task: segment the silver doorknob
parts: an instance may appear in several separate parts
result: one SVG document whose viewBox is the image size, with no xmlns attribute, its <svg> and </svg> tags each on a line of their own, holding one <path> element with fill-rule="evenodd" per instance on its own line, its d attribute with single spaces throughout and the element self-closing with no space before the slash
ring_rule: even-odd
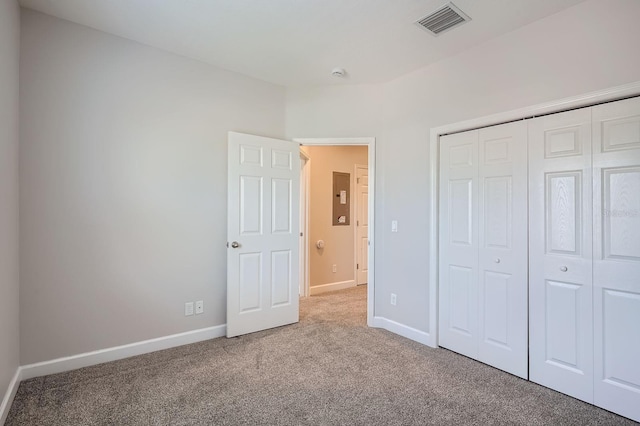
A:
<svg viewBox="0 0 640 426">
<path fill-rule="evenodd" d="M 240 245 L 238 242 L 235 241 L 231 243 L 231 247 L 233 248 L 237 248 L 241 246 Z"/>
<path fill-rule="evenodd" d="M 500 258 L 496 258 L 495 261 L 495 263 L 500 263 L 501 261 L 501 259 Z"/>
<path fill-rule="evenodd" d="M 560 271 L 565 272 L 569 271 L 568 270 L 567 266 L 561 266 L 560 269 Z"/>
</svg>

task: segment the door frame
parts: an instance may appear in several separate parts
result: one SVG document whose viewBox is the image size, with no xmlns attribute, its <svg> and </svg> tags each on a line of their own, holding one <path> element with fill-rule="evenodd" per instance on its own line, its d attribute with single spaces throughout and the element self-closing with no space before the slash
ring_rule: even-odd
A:
<svg viewBox="0 0 640 426">
<path fill-rule="evenodd" d="M 358 219 L 358 215 L 359 211 L 358 209 L 362 207 L 359 202 L 357 191 L 358 190 L 357 173 L 358 169 L 366 169 L 368 173 L 369 165 L 359 164 L 354 164 L 354 185 L 353 192 L 354 196 L 355 212 L 356 222 Z M 353 264 L 354 272 L 354 280 L 357 287 L 358 284 L 358 246 L 357 229 L 358 225 L 357 222 L 355 227 L 354 225 L 354 266 Z M 369 218 L 366 219 L 369 221 Z M 368 279 L 367 284 L 368 286 Z"/>
<path fill-rule="evenodd" d="M 300 291 L 300 296 L 305 297 L 309 296 L 309 223 L 308 219 L 309 215 L 310 173 L 311 161 L 309 156 L 300 149 L 301 170 L 300 183 L 300 231 L 303 235 L 300 239 L 300 277 L 299 288 L 303 291 Z"/>
<path fill-rule="evenodd" d="M 292 140 L 298 143 L 302 146 L 368 146 L 368 152 L 369 188 L 368 220 L 369 220 L 368 238 L 369 242 L 368 265 L 367 304 L 367 326 L 373 327 L 374 314 L 375 278 L 375 222 L 374 218 L 375 194 L 375 151 L 376 139 L 373 137 L 354 137 L 350 138 L 293 138 Z"/>
<path fill-rule="evenodd" d="M 512 121 L 528 119 L 538 116 L 550 114 L 640 95 L 640 81 L 619 86 L 522 108 L 485 116 L 437 127 L 431 128 L 429 138 L 429 161 L 428 168 L 430 180 L 429 191 L 430 210 L 429 215 L 429 279 L 429 336 L 425 344 L 432 347 L 438 347 L 438 264 L 439 260 L 438 231 L 440 225 L 438 216 L 439 206 L 439 174 L 440 136 L 505 123 Z"/>
</svg>

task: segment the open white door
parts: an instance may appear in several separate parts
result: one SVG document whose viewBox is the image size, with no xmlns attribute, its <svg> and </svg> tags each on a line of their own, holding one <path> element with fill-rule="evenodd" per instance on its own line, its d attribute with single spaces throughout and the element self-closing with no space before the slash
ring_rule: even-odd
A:
<svg viewBox="0 0 640 426">
<path fill-rule="evenodd" d="M 227 337 L 231 337 L 297 322 L 299 317 L 298 281 L 299 277 L 299 183 L 300 168 L 299 148 L 296 143 L 233 132 L 229 132 L 228 147 L 228 210 L 227 299 Z"/>
<path fill-rule="evenodd" d="M 369 236 L 368 229 L 368 209 L 369 205 L 368 200 L 368 166 L 356 165 L 356 216 L 357 220 L 356 225 L 356 285 L 368 284 L 368 240 Z"/>
</svg>

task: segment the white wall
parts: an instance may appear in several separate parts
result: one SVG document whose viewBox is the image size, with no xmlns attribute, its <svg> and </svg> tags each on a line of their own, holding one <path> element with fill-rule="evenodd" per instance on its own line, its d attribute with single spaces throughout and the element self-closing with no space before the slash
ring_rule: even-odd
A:
<svg viewBox="0 0 640 426">
<path fill-rule="evenodd" d="M 364 146 L 305 146 L 304 150 L 310 158 L 311 162 L 310 172 L 309 235 L 309 265 L 310 273 L 309 277 L 311 287 L 354 280 L 355 250 L 354 230 L 356 225 L 355 195 L 355 164 L 367 166 L 368 158 L 368 148 Z M 350 173 L 350 225 L 334 226 L 332 221 L 333 217 L 333 175 L 333 171 L 337 172 Z M 321 239 L 325 241 L 325 247 L 319 250 L 316 246 L 316 242 Z M 337 272 L 333 272 L 332 265 L 337 266 Z"/>
<path fill-rule="evenodd" d="M 284 137 L 284 88 L 259 81 L 25 9 L 22 16 L 20 185 L 21 189 L 21 302 L 21 363 L 26 364 L 226 323 L 226 220 L 227 132 L 231 130 L 273 137 Z M 184 317 L 184 301 L 205 300 L 204 315 Z"/>
<path fill-rule="evenodd" d="M 640 80 L 640 57 L 638 53 L 640 2 L 636 0 L 589 0 L 446 60 L 407 75 L 381 86 L 337 87 L 287 90 L 287 135 L 294 137 L 314 137 L 373 136 L 377 137 L 376 180 L 376 277 L 375 314 L 425 332 L 429 331 L 428 260 L 429 181 L 428 170 L 429 129 L 446 124 L 563 98 Z M 399 223 L 399 233 L 390 233 L 390 223 L 395 218 Z M 397 306 L 390 306 L 390 292 L 397 293 Z"/>
<path fill-rule="evenodd" d="M 288 139 L 300 137 L 316 137 L 320 138 L 329 137 L 367 137 L 380 132 L 382 125 L 380 121 L 382 102 L 382 87 L 378 85 L 348 85 L 346 86 L 320 86 L 288 89 L 286 95 L 286 134 Z"/>
<path fill-rule="evenodd" d="M 18 270 L 18 102 L 20 12 L 16 0 L 0 0 L 0 7 L 0 402 L 2 402 L 9 385 L 19 365 L 19 293 Z"/>
</svg>

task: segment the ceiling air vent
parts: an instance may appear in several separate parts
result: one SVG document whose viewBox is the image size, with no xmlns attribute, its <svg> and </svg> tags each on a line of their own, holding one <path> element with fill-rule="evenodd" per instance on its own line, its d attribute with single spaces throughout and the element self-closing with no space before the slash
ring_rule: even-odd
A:
<svg viewBox="0 0 640 426">
<path fill-rule="evenodd" d="M 463 24 L 471 19 L 452 3 L 448 3 L 430 14 L 416 21 L 415 24 L 424 29 L 433 35 L 437 36 L 446 31 Z"/>
</svg>

